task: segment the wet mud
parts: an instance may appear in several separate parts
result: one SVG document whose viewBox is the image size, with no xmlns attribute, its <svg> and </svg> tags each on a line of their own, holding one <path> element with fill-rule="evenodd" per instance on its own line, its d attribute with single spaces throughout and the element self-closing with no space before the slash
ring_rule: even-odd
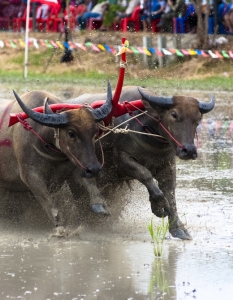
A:
<svg viewBox="0 0 233 300">
<path fill-rule="evenodd" d="M 0 226 L 1 230 L 0 243 L 0 299 L 22 299 L 39 300 L 43 299 L 76 300 L 88 300 L 97 299 L 102 300 L 165 299 L 231 300 L 233 292 L 233 161 L 233 121 L 213 115 L 203 121 L 198 128 L 198 159 L 194 161 L 182 161 L 177 159 L 177 183 L 176 196 L 178 213 L 192 236 L 192 241 L 183 241 L 172 238 L 168 235 L 164 243 L 162 258 L 155 258 L 150 236 L 147 227 L 152 217 L 155 225 L 161 223 L 160 219 L 152 216 L 147 192 L 143 186 L 137 182 L 133 182 L 131 189 L 125 184 L 114 193 L 112 216 L 107 217 L 97 224 L 94 218 L 87 215 L 92 224 L 83 225 L 68 239 L 51 237 L 53 226 L 30 193 L 25 194 L 21 199 L 16 195 L 1 195 L 1 202 L 5 209 L 1 211 Z"/>
</svg>

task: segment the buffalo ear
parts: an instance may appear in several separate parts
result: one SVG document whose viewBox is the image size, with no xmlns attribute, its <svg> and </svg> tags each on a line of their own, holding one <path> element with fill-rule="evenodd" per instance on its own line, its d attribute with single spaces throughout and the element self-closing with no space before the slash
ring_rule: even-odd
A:
<svg viewBox="0 0 233 300">
<path fill-rule="evenodd" d="M 49 98 L 48 97 L 45 99 L 44 106 L 44 113 L 47 114 L 54 114 L 54 113 L 50 107 L 49 108 L 48 102 Z"/>
</svg>

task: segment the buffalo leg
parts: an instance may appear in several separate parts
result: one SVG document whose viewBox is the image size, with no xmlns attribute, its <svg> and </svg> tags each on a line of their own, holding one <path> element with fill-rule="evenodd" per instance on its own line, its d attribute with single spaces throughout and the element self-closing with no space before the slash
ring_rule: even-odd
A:
<svg viewBox="0 0 233 300">
<path fill-rule="evenodd" d="M 158 181 L 160 189 L 162 190 L 169 204 L 169 211 L 168 215 L 169 225 L 169 231 L 173 237 L 176 237 L 182 239 L 186 239 L 190 240 L 191 238 L 190 234 L 189 233 L 182 222 L 180 220 L 177 211 L 175 195 L 176 175 L 176 170 L 175 161 L 174 164 L 172 164 L 165 166 L 160 170 L 162 171 L 156 171 L 155 177 Z M 153 207 L 152 210 L 153 212 Z"/>
<path fill-rule="evenodd" d="M 61 218 L 59 218 L 59 216 L 57 206 L 55 201 L 49 192 L 46 185 L 44 181 L 38 174 L 39 173 L 32 169 L 32 170 L 26 172 L 22 172 L 22 170 L 20 175 L 22 180 L 29 188 L 35 197 L 39 202 L 47 214 L 49 218 L 56 227 L 58 226 L 62 226 L 61 222 Z"/>
<path fill-rule="evenodd" d="M 104 197 L 102 196 L 97 186 L 96 179 L 93 178 L 89 179 L 83 178 L 82 180 L 84 185 L 88 192 L 90 196 L 91 200 L 91 204 L 92 210 L 96 213 L 104 214 L 105 215 L 109 215 L 110 213 L 105 201 Z"/>
<path fill-rule="evenodd" d="M 169 208 L 167 200 L 164 195 L 164 194 L 159 188 L 156 184 L 150 171 L 146 168 L 138 163 L 129 155 L 125 152 L 121 151 L 119 155 L 119 168 L 120 172 L 127 176 L 131 177 L 132 179 L 136 179 L 144 185 L 145 185 L 149 193 L 149 199 L 153 208 L 153 210 L 152 208 L 154 214 L 159 217 L 163 217 L 167 216 Z"/>
</svg>

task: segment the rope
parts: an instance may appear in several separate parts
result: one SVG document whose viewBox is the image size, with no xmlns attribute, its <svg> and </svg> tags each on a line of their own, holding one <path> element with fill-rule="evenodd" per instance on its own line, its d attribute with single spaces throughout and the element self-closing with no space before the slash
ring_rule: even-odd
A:
<svg viewBox="0 0 233 300">
<path fill-rule="evenodd" d="M 165 127 L 161 122 L 161 121 L 160 117 L 159 119 L 157 119 L 153 117 L 147 113 L 146 114 L 146 115 L 154 120 L 159 123 L 159 124 L 169 136 L 180 148 L 184 149 L 185 147 L 176 140 L 173 136 Z M 129 102 L 125 102 L 126 105 L 126 103 L 128 104 L 140 111 L 142 112 L 142 110 Z M 127 109 L 128 110 L 127 106 L 125 105 Z M 140 122 L 139 119 L 138 122 Z"/>
<path fill-rule="evenodd" d="M 36 136 L 37 136 L 37 138 L 41 140 L 44 145 L 50 149 L 58 153 L 62 153 L 61 152 L 60 150 L 56 150 L 54 147 L 49 144 L 34 131 L 32 127 L 27 121 L 22 119 L 21 116 L 20 112 L 19 114 L 16 115 L 18 120 L 21 124 L 25 130 L 30 131 Z"/>
<path fill-rule="evenodd" d="M 127 62 L 124 62 L 122 59 L 120 62 L 120 68 L 124 68 L 124 70 L 127 66 Z"/>
<path fill-rule="evenodd" d="M 100 129 L 104 131 L 109 131 L 114 133 L 115 134 L 120 133 L 127 134 L 131 132 L 131 133 L 142 134 L 140 135 L 154 136 L 163 138 L 162 137 L 162 136 L 156 134 L 148 133 L 147 133 L 136 131 L 129 129 L 128 128 L 128 123 L 125 128 L 119 128 L 119 129 L 115 127 L 113 128 L 106 127 L 102 125 L 100 125 Z M 124 122 L 119 125 L 118 126 L 122 125 Z M 107 136 L 105 135 L 100 138 Z M 127 121 L 129 121 L 128 119 Z"/>
</svg>

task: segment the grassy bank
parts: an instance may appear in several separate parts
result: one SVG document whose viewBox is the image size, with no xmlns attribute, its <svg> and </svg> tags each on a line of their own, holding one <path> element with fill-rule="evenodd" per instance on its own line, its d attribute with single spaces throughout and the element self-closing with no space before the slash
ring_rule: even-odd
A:
<svg viewBox="0 0 233 300">
<path fill-rule="evenodd" d="M 23 79 L 24 51 L 22 48 L 13 49 L 6 47 L 0 49 L 0 89 L 1 93 L 0 97 L 5 97 L 14 89 L 21 93 L 28 90 L 41 89 L 47 90 L 57 94 L 58 96 L 71 97 L 87 92 L 103 92 L 106 87 L 106 82 L 109 78 L 114 89 L 117 81 L 119 69 L 119 60 L 112 54 L 106 51 L 101 51 L 98 53 L 89 48 L 85 51 L 77 49 L 73 52 L 74 60 L 71 64 L 61 64 L 60 60 L 65 51 L 61 49 L 56 50 L 43 48 L 37 49 L 31 47 L 29 51 L 28 70 L 28 79 Z M 138 85 L 148 87 L 160 94 L 176 94 L 189 90 L 210 91 L 216 93 L 220 91 L 227 92 L 233 92 L 233 59 L 220 59 L 204 58 L 196 56 L 194 57 L 177 58 L 167 67 L 159 69 L 156 60 L 156 56 L 153 57 L 153 68 L 149 69 L 145 67 L 142 54 L 127 54 L 127 65 L 124 85 Z M 120 40 L 120 36 L 114 37 L 96 33 L 91 36 L 83 34 L 75 37 L 78 42 L 85 43 L 88 39 L 97 44 L 99 42 L 103 44 L 111 39 L 111 43 L 115 43 Z M 140 45 L 141 36 L 131 34 L 128 38 L 132 45 Z M 3 39 L 20 38 L 12 35 L 3 36 L 1 32 L 0 37 Z M 41 33 L 37 38 L 45 38 L 45 34 Z M 54 40 L 55 36 L 46 36 Z"/>
</svg>

